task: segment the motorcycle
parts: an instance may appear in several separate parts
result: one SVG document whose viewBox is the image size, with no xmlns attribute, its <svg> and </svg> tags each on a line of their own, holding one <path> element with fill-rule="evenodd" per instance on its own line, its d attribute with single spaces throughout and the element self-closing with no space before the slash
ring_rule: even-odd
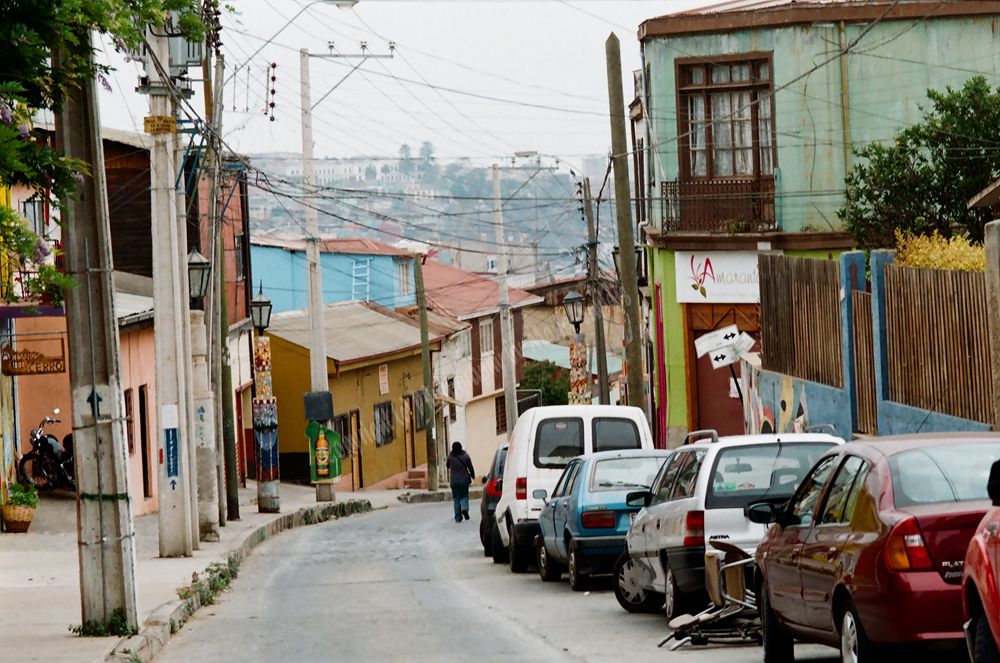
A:
<svg viewBox="0 0 1000 663">
<path fill-rule="evenodd" d="M 33 449 L 21 457 L 18 467 L 22 483 L 33 485 L 40 490 L 50 490 L 56 488 L 63 488 L 76 492 L 74 461 L 71 434 L 65 437 L 62 444 L 52 435 L 44 432 L 45 424 L 60 423 L 59 419 L 46 416 L 36 429 L 30 431 L 30 441 Z M 59 414 L 59 409 L 55 409 L 53 414 Z"/>
</svg>

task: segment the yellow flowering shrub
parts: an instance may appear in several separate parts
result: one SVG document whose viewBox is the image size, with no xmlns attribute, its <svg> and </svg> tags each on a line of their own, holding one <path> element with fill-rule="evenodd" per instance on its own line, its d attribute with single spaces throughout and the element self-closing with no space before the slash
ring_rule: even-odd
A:
<svg viewBox="0 0 1000 663">
<path fill-rule="evenodd" d="M 947 270 L 984 272 L 986 265 L 985 247 L 960 236 L 954 236 L 949 239 L 939 235 L 937 231 L 930 235 L 904 234 L 896 229 L 896 252 L 895 261 L 898 265 L 916 268 L 927 268 Z"/>
</svg>

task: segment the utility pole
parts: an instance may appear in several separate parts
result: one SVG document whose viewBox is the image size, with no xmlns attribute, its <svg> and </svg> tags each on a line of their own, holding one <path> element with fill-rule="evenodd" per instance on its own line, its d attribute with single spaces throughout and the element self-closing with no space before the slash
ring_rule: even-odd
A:
<svg viewBox="0 0 1000 663">
<path fill-rule="evenodd" d="M 507 423 L 507 435 L 509 440 L 517 419 L 516 376 L 514 361 L 514 336 L 507 284 L 507 260 L 504 237 L 499 164 L 492 164 L 495 234 L 497 250 L 497 258 L 502 357 L 502 374 L 504 386 Z"/>
<path fill-rule="evenodd" d="M 433 394 L 433 380 L 430 354 L 426 299 L 422 268 L 423 256 L 417 254 L 414 258 L 414 276 L 417 302 L 419 311 L 424 387 L 423 394 L 425 404 L 424 409 L 424 420 L 426 440 L 428 489 L 436 492 L 439 488 L 437 448 L 435 425 L 435 410 Z"/>
<path fill-rule="evenodd" d="M 110 227 L 99 111 L 95 80 L 85 80 L 67 96 L 61 114 L 56 116 L 56 146 L 68 156 L 88 164 L 91 169 L 78 187 L 78 198 L 63 201 L 67 209 L 64 251 L 66 272 L 76 278 L 79 287 L 67 289 L 65 305 L 68 334 L 75 466 L 77 470 L 77 506 L 82 623 L 97 622 L 107 624 L 114 610 L 123 610 L 128 626 L 137 628 L 134 533 L 132 513 L 128 495 L 128 470 L 121 396 L 118 326 L 114 308 Z M 92 65 L 92 37 L 89 28 L 79 33 L 79 56 Z M 57 51 L 52 54 L 55 65 L 71 54 Z"/>
<path fill-rule="evenodd" d="M 584 203 L 584 208 L 588 229 L 588 249 L 589 255 L 588 278 L 588 288 L 594 312 L 597 369 L 599 386 L 599 402 L 604 405 L 610 404 L 610 392 L 608 380 L 606 345 L 602 305 L 603 289 L 600 285 L 600 274 L 598 262 L 597 237 L 591 194 L 590 179 L 585 177 L 582 184 Z"/>
<path fill-rule="evenodd" d="M 646 412 L 646 400 L 643 380 L 642 341 L 634 234 L 631 212 L 631 196 L 628 172 L 628 155 L 622 82 L 620 44 L 616 35 L 612 32 L 606 42 L 607 71 L 612 145 L 612 158 L 614 169 L 615 197 L 619 240 L 622 289 L 622 301 L 625 320 L 625 333 L 627 374 L 628 404 L 637 407 Z"/>
</svg>

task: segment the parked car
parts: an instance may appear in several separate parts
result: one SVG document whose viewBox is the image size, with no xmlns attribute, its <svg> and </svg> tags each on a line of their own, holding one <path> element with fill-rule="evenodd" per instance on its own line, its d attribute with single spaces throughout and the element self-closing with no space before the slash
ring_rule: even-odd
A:
<svg viewBox="0 0 1000 663">
<path fill-rule="evenodd" d="M 625 549 L 625 537 L 632 519 L 640 508 L 626 505 L 626 494 L 637 489 L 648 489 L 670 452 L 665 450 L 600 452 L 570 461 L 550 496 L 544 489 L 535 489 L 535 493 L 542 496 L 546 503 L 539 517 L 540 533 L 536 542 L 538 573 L 544 581 L 556 581 L 568 570 L 571 588 L 580 592 L 587 588 L 590 575 L 612 572 L 615 563 Z"/>
<path fill-rule="evenodd" d="M 481 520 L 479 533 L 485 556 L 489 557 L 494 555 L 493 540 L 493 527 L 496 506 L 501 496 L 504 464 L 506 459 L 508 444 L 502 444 L 498 448 L 491 463 L 489 472 L 483 476 L 484 487 L 480 505 Z M 506 561 L 501 558 L 494 561 Z"/>
<path fill-rule="evenodd" d="M 810 471 L 786 505 L 754 504 L 748 514 L 755 523 L 775 523 L 755 553 L 756 587 L 762 623 L 765 662 L 792 661 L 794 638 L 839 648 L 844 662 L 865 663 L 877 660 L 876 645 L 949 641 L 959 647 L 963 636 L 962 568 L 969 542 L 989 506 L 986 490 L 988 468 L 1000 458 L 1000 435 L 979 433 L 897 436 L 847 444 L 824 455 Z"/>
<path fill-rule="evenodd" d="M 973 663 L 995 663 L 1000 660 L 1000 593 L 997 570 L 1000 563 L 1000 547 L 998 543 L 998 530 L 1000 526 L 1000 460 L 992 465 L 987 485 L 987 491 L 993 506 L 979 524 L 966 552 L 962 574 L 963 588 L 962 592 L 964 615 L 967 621 L 964 626 L 969 653 Z"/>
<path fill-rule="evenodd" d="M 727 436 L 720 438 L 714 430 L 690 433 L 685 445 L 676 450 L 648 491 L 637 491 L 629 496 L 629 504 L 645 507 L 636 517 L 627 535 L 627 553 L 614 577 L 616 595 L 627 595 L 631 600 L 621 604 L 627 609 L 636 603 L 645 610 L 646 593 L 663 594 L 667 619 L 698 609 L 707 601 L 704 591 L 706 541 L 721 540 L 738 546 L 752 556 L 767 529 L 751 522 L 745 513 L 748 505 L 763 501 L 779 503 L 786 502 L 813 463 L 832 446 L 844 444 L 842 438 L 820 433 Z"/>
<path fill-rule="evenodd" d="M 635 407 L 596 405 L 567 405 L 531 408 L 518 419 L 511 436 L 504 471 L 504 482 L 506 487 L 496 508 L 495 528 L 496 538 L 507 549 L 512 572 L 524 572 L 534 556 L 534 541 L 539 532 L 538 518 L 544 504 L 543 499 L 533 494 L 539 489 L 551 494 L 566 465 L 574 458 L 600 451 L 653 448 L 652 436 L 643 412 Z"/>
</svg>

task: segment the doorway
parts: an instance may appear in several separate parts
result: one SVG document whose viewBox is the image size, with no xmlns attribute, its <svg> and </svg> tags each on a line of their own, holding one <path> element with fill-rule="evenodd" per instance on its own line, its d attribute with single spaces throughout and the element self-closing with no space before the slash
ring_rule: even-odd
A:
<svg viewBox="0 0 1000 663">
<path fill-rule="evenodd" d="M 413 404 L 413 395 L 404 395 L 404 432 L 405 454 L 405 461 L 406 469 L 414 468 L 415 463 L 414 435 Z"/>
</svg>

